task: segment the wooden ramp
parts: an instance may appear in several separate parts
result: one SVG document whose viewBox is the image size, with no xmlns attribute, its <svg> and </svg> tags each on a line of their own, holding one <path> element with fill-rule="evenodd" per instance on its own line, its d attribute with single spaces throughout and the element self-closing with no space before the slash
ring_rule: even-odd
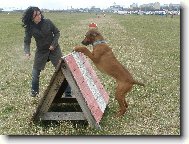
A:
<svg viewBox="0 0 189 144">
<path fill-rule="evenodd" d="M 74 52 L 64 57 L 62 57 L 61 61 L 57 67 L 57 68 L 51 79 L 50 83 L 43 95 L 35 112 L 33 116 L 34 121 L 45 120 L 87 120 L 91 127 L 100 128 L 99 123 L 102 117 L 109 100 L 109 96 L 101 83 L 95 72 L 92 68 L 89 62 L 86 57 L 81 53 Z M 61 111 L 53 111 L 51 107 L 63 104 L 67 104 L 75 103 L 78 104 L 80 108 L 76 111 L 71 111 L 65 112 L 63 107 Z M 72 97 L 63 97 L 63 94 L 69 82 L 72 92 Z"/>
</svg>

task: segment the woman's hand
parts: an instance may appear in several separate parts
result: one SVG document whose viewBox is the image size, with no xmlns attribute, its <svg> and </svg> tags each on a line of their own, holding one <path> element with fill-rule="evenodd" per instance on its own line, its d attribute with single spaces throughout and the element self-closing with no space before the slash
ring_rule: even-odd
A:
<svg viewBox="0 0 189 144">
<path fill-rule="evenodd" d="M 26 59 L 30 59 L 31 55 L 32 54 L 25 54 Z"/>
<path fill-rule="evenodd" d="M 53 48 L 55 47 L 51 46 L 49 48 L 50 51 L 53 51 L 55 49 Z"/>
</svg>

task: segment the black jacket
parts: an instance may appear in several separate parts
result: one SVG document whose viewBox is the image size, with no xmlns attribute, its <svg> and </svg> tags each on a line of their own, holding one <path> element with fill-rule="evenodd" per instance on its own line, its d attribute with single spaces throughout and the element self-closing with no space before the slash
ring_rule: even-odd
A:
<svg viewBox="0 0 189 144">
<path fill-rule="evenodd" d="M 29 54 L 30 52 L 30 45 L 32 36 L 34 37 L 36 42 L 36 46 L 37 46 L 34 60 L 34 64 L 33 67 L 40 70 L 44 69 L 45 65 L 48 60 L 52 60 L 51 61 L 55 67 L 58 63 L 58 62 L 62 55 L 60 47 L 58 43 L 58 40 L 60 36 L 60 32 L 56 26 L 48 19 L 42 19 L 40 23 L 31 25 L 30 28 L 26 28 L 25 30 L 24 45 L 24 50 L 26 54 Z M 50 51 L 49 48 L 52 45 L 55 49 L 54 51 Z"/>
</svg>

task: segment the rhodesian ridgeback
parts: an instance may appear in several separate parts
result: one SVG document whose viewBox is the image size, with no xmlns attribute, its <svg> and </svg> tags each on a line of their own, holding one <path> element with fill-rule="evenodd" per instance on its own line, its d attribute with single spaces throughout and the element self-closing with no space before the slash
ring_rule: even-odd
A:
<svg viewBox="0 0 189 144">
<path fill-rule="evenodd" d="M 132 75 L 129 72 L 116 58 L 112 51 L 112 50 L 108 45 L 101 34 L 99 33 L 97 29 L 90 29 L 86 34 L 84 39 L 81 44 L 86 45 L 86 46 L 90 44 L 93 45 L 93 49 L 91 53 L 85 46 L 77 46 L 73 49 L 77 52 L 81 52 L 82 53 L 91 59 L 96 67 L 102 72 L 104 72 L 115 79 L 117 83 L 115 95 L 115 99 L 118 101 L 120 108 L 116 115 L 117 116 L 121 116 L 125 113 L 128 106 L 128 105 L 125 99 L 125 95 L 131 90 L 134 84 L 144 86 L 144 84 L 137 81 L 133 79 Z"/>
</svg>

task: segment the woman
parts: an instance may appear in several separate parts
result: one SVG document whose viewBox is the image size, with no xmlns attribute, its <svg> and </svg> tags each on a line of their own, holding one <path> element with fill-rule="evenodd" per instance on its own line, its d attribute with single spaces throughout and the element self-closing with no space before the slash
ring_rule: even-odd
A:
<svg viewBox="0 0 189 144">
<path fill-rule="evenodd" d="M 22 17 L 23 27 L 25 28 L 24 47 L 24 51 L 27 58 L 30 58 L 30 46 L 32 35 L 35 39 L 36 43 L 36 50 L 33 67 L 32 74 L 32 81 L 31 96 L 35 97 L 39 92 L 39 78 L 41 70 L 45 69 L 45 64 L 49 61 L 51 61 L 54 67 L 56 67 L 62 55 L 60 47 L 58 43 L 59 35 L 60 37 L 60 32 L 56 26 L 48 19 L 44 19 L 44 17 L 41 12 L 41 10 L 37 7 L 28 7 Z M 71 96 L 71 91 L 69 85 L 66 90 L 66 96 Z"/>
</svg>

